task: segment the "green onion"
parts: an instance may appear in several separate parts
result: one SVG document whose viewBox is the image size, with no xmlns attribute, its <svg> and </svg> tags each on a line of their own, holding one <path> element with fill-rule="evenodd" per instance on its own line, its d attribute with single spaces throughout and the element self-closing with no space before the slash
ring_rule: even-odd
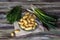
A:
<svg viewBox="0 0 60 40">
<path fill-rule="evenodd" d="M 56 20 L 56 19 L 52 17 L 45 14 L 45 12 L 38 8 L 34 6 L 32 6 L 31 9 L 32 9 L 34 13 L 43 24 L 47 26 L 46 28 L 49 30 L 50 29 L 55 29 L 56 28 L 56 24 L 54 23 Z"/>
</svg>

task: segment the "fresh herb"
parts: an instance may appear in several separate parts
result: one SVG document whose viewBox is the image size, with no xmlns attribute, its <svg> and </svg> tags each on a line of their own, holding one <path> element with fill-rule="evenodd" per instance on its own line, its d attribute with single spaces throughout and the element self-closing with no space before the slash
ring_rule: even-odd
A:
<svg viewBox="0 0 60 40">
<path fill-rule="evenodd" d="M 32 9 L 34 13 L 39 19 L 43 24 L 45 27 L 45 28 L 49 29 L 48 30 L 53 28 L 54 30 L 56 28 L 56 24 L 54 23 L 56 20 L 56 19 L 50 16 L 46 15 L 46 13 L 40 9 L 34 6 L 32 6 L 31 9 Z"/>
<path fill-rule="evenodd" d="M 7 15 L 7 19 L 9 22 L 10 23 L 14 23 L 14 22 L 19 20 L 21 17 L 22 10 L 21 6 L 16 6 L 11 10 L 9 11 Z"/>
</svg>

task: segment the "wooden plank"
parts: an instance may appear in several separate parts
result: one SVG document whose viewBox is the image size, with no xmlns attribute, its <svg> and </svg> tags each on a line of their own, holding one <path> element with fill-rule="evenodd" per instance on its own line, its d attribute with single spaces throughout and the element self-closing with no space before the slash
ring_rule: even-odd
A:
<svg viewBox="0 0 60 40">
<path fill-rule="evenodd" d="M 50 4 L 49 2 L 25 2 L 23 3 L 23 2 L 0 2 L 0 12 L 6 12 L 9 11 L 13 7 L 17 5 L 22 5 L 24 8 L 29 8 L 30 7 L 30 4 L 33 4 L 39 8 L 43 9 L 44 7 L 45 9 L 49 9 L 50 8 L 50 9 L 54 9 L 54 11 L 51 12 L 58 12 L 60 9 L 58 10 L 57 8 L 60 7 L 60 3 L 59 2 L 51 2 Z M 57 10 L 55 11 L 55 7 Z M 27 6 L 27 7 L 26 7 Z M 49 10 L 48 10 L 49 11 Z M 58 10 L 58 11 L 57 10 Z"/>
<path fill-rule="evenodd" d="M 12 7 L 16 6 L 16 5 L 22 5 L 24 9 L 25 8 L 26 9 L 26 8 L 29 8 L 31 4 L 33 4 L 36 5 L 38 8 L 40 8 L 49 14 L 51 14 L 51 15 L 57 15 L 60 16 L 60 2 L 24 2 L 24 3 L 23 2 L 0 2 L 0 12 L 7 12 L 7 11 L 11 10 Z M 14 28 L 12 28 L 10 29 L 10 28 L 7 28 L 7 27 L 13 27 L 13 25 L 7 23 L 7 21 L 6 18 L 3 19 L 0 19 L 0 28 L 1 28 L 0 31 L 7 32 L 8 33 L 12 32 L 14 30 Z M 1 14 L 4 14 L 4 13 L 0 13 L 0 16 L 2 18 Z M 16 39 L 16 38 L 13 38 L 11 40 Z M 6 27 L 5 30 L 4 27 Z M 0 34 L 0 36 L 3 36 Z M 2 37 L 0 37 L 1 39 Z M 6 14 L 5 14 L 6 15 Z M 4 15 L 3 15 L 4 16 Z M 60 24 L 59 25 L 60 25 Z M 7 28 L 7 29 L 6 29 Z M 4 30 L 3 29 L 4 29 Z M 0 32 L 1 33 L 1 32 Z M 51 33 L 51 32 L 50 32 Z M 3 39 L 2 39 L 3 40 Z M 8 40 L 8 39 L 7 39 Z"/>
<path fill-rule="evenodd" d="M 7 4 L 5 5 L 10 4 L 20 4 L 18 3 L 25 4 L 31 4 L 29 3 L 38 4 L 51 4 L 49 5 L 54 4 L 60 4 L 60 2 L 42 2 L 38 1 L 40 2 L 23 2 L 25 3 L 21 2 L 0 2 L 0 4 Z"/>
<path fill-rule="evenodd" d="M 52 9 L 56 10 L 54 9 L 60 7 L 60 3 L 58 2 L 50 2 L 52 3 L 46 2 L 23 2 L 25 3 L 21 2 L 0 2 L 0 13 L 1 11 L 4 12 L 9 11 L 11 8 L 17 5 L 22 5 L 24 8 L 29 8 L 31 4 L 33 4 L 40 8 L 43 8 L 50 9 L 48 8 Z M 57 13 L 59 11 L 58 9 Z M 26 7 L 26 6 L 27 6 L 28 7 Z M 49 10 L 48 9 L 48 11 L 49 11 Z M 53 11 L 52 10 L 52 12 L 53 12 Z M 56 11 L 55 10 L 55 12 L 56 12 Z"/>
</svg>

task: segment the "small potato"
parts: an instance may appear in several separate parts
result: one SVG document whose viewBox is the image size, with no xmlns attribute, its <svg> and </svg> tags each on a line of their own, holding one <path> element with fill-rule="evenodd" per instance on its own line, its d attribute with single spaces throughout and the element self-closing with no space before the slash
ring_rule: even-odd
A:
<svg viewBox="0 0 60 40">
<path fill-rule="evenodd" d="M 26 25 L 25 25 L 26 28 L 30 26 Z"/>
<path fill-rule="evenodd" d="M 20 21 L 23 21 L 23 19 L 20 19 Z"/>
<path fill-rule="evenodd" d="M 25 28 L 25 30 L 32 30 L 32 27 L 27 27 L 29 28 Z"/>
<path fill-rule="evenodd" d="M 32 24 L 28 24 L 28 26 L 32 27 L 34 25 Z"/>
<path fill-rule="evenodd" d="M 34 24 L 37 25 L 37 23 Z"/>
<path fill-rule="evenodd" d="M 33 15 L 34 18 L 37 18 L 35 17 L 37 16 Z"/>
<path fill-rule="evenodd" d="M 33 18 L 32 17 L 31 13 L 28 18 L 31 19 L 29 18 Z"/>
<path fill-rule="evenodd" d="M 25 29 L 25 26 L 21 26 L 23 25 L 19 26 L 23 29 Z"/>
<path fill-rule="evenodd" d="M 29 20 L 34 21 L 36 20 L 32 18 Z"/>
<path fill-rule="evenodd" d="M 28 18 L 27 20 L 29 24 L 31 22 Z"/>
<path fill-rule="evenodd" d="M 30 13 L 28 12 L 26 12 L 25 15 L 30 15 Z"/>
<path fill-rule="evenodd" d="M 20 32 L 20 31 L 21 30 L 17 29 L 13 32 L 17 33 Z"/>
<path fill-rule="evenodd" d="M 27 24 L 27 21 L 25 20 L 23 20 L 24 24 Z"/>
<path fill-rule="evenodd" d="M 29 16 L 24 16 L 23 19 L 27 19 L 28 17 Z"/>
<path fill-rule="evenodd" d="M 23 22 L 18 22 L 18 24 L 23 25 Z"/>
<path fill-rule="evenodd" d="M 13 38 L 15 36 L 14 32 L 11 32 L 10 36 L 11 35 Z"/>
</svg>

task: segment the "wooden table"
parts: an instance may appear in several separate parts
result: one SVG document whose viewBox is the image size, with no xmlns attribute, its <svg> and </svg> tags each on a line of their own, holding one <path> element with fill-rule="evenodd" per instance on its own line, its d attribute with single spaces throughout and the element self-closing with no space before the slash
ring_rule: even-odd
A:
<svg viewBox="0 0 60 40">
<path fill-rule="evenodd" d="M 27 37 L 22 37 L 22 38 L 8 38 L 8 37 L 5 37 L 5 38 L 3 37 L 6 34 L 6 35 L 14 30 L 13 24 L 11 25 L 11 24 L 8 24 L 7 20 L 6 20 L 6 12 L 12 9 L 12 8 L 17 5 L 22 5 L 23 6 L 23 8 L 27 9 L 26 8 L 29 8 L 32 3 L 34 5 L 37 6 L 38 8 L 40 8 L 45 11 L 46 13 L 50 15 L 54 15 L 58 17 L 58 19 L 60 18 L 60 2 L 0 2 L 0 30 L 1 32 L 0 32 L 0 36 L 1 38 L 0 38 L 1 40 L 35 40 L 34 38 L 36 38 L 37 37 L 37 39 L 36 40 L 38 40 L 42 38 L 44 39 L 46 37 L 46 39 L 50 39 L 50 38 L 52 39 L 51 37 L 48 37 L 50 34 L 48 33 L 49 35 L 47 36 L 44 35 L 44 36 L 41 36 L 42 34 L 45 34 L 45 33 L 42 33 L 42 34 L 40 33 L 39 36 L 36 36 L 36 32 L 34 37 L 28 37 L 28 38 Z M 57 31 L 55 30 L 53 31 L 53 30 L 50 33 L 52 32 L 52 33 L 55 33 L 56 35 L 59 35 L 59 32 L 60 32 L 58 28 Z M 60 20 L 57 21 L 57 25 L 60 26 Z M 56 37 L 58 39 L 59 37 L 58 38 Z M 58 32 L 56 33 L 56 32 Z M 7 34 L 6 34 L 7 33 Z M 47 34 L 47 33 L 46 33 Z M 3 35 L 4 34 L 4 35 Z M 29 34 L 30 35 L 30 34 Z M 38 35 L 38 34 L 37 34 Z M 41 35 L 40 34 L 41 34 Z M 2 36 L 3 35 L 3 36 Z M 44 36 L 45 36 L 45 37 Z"/>
</svg>

